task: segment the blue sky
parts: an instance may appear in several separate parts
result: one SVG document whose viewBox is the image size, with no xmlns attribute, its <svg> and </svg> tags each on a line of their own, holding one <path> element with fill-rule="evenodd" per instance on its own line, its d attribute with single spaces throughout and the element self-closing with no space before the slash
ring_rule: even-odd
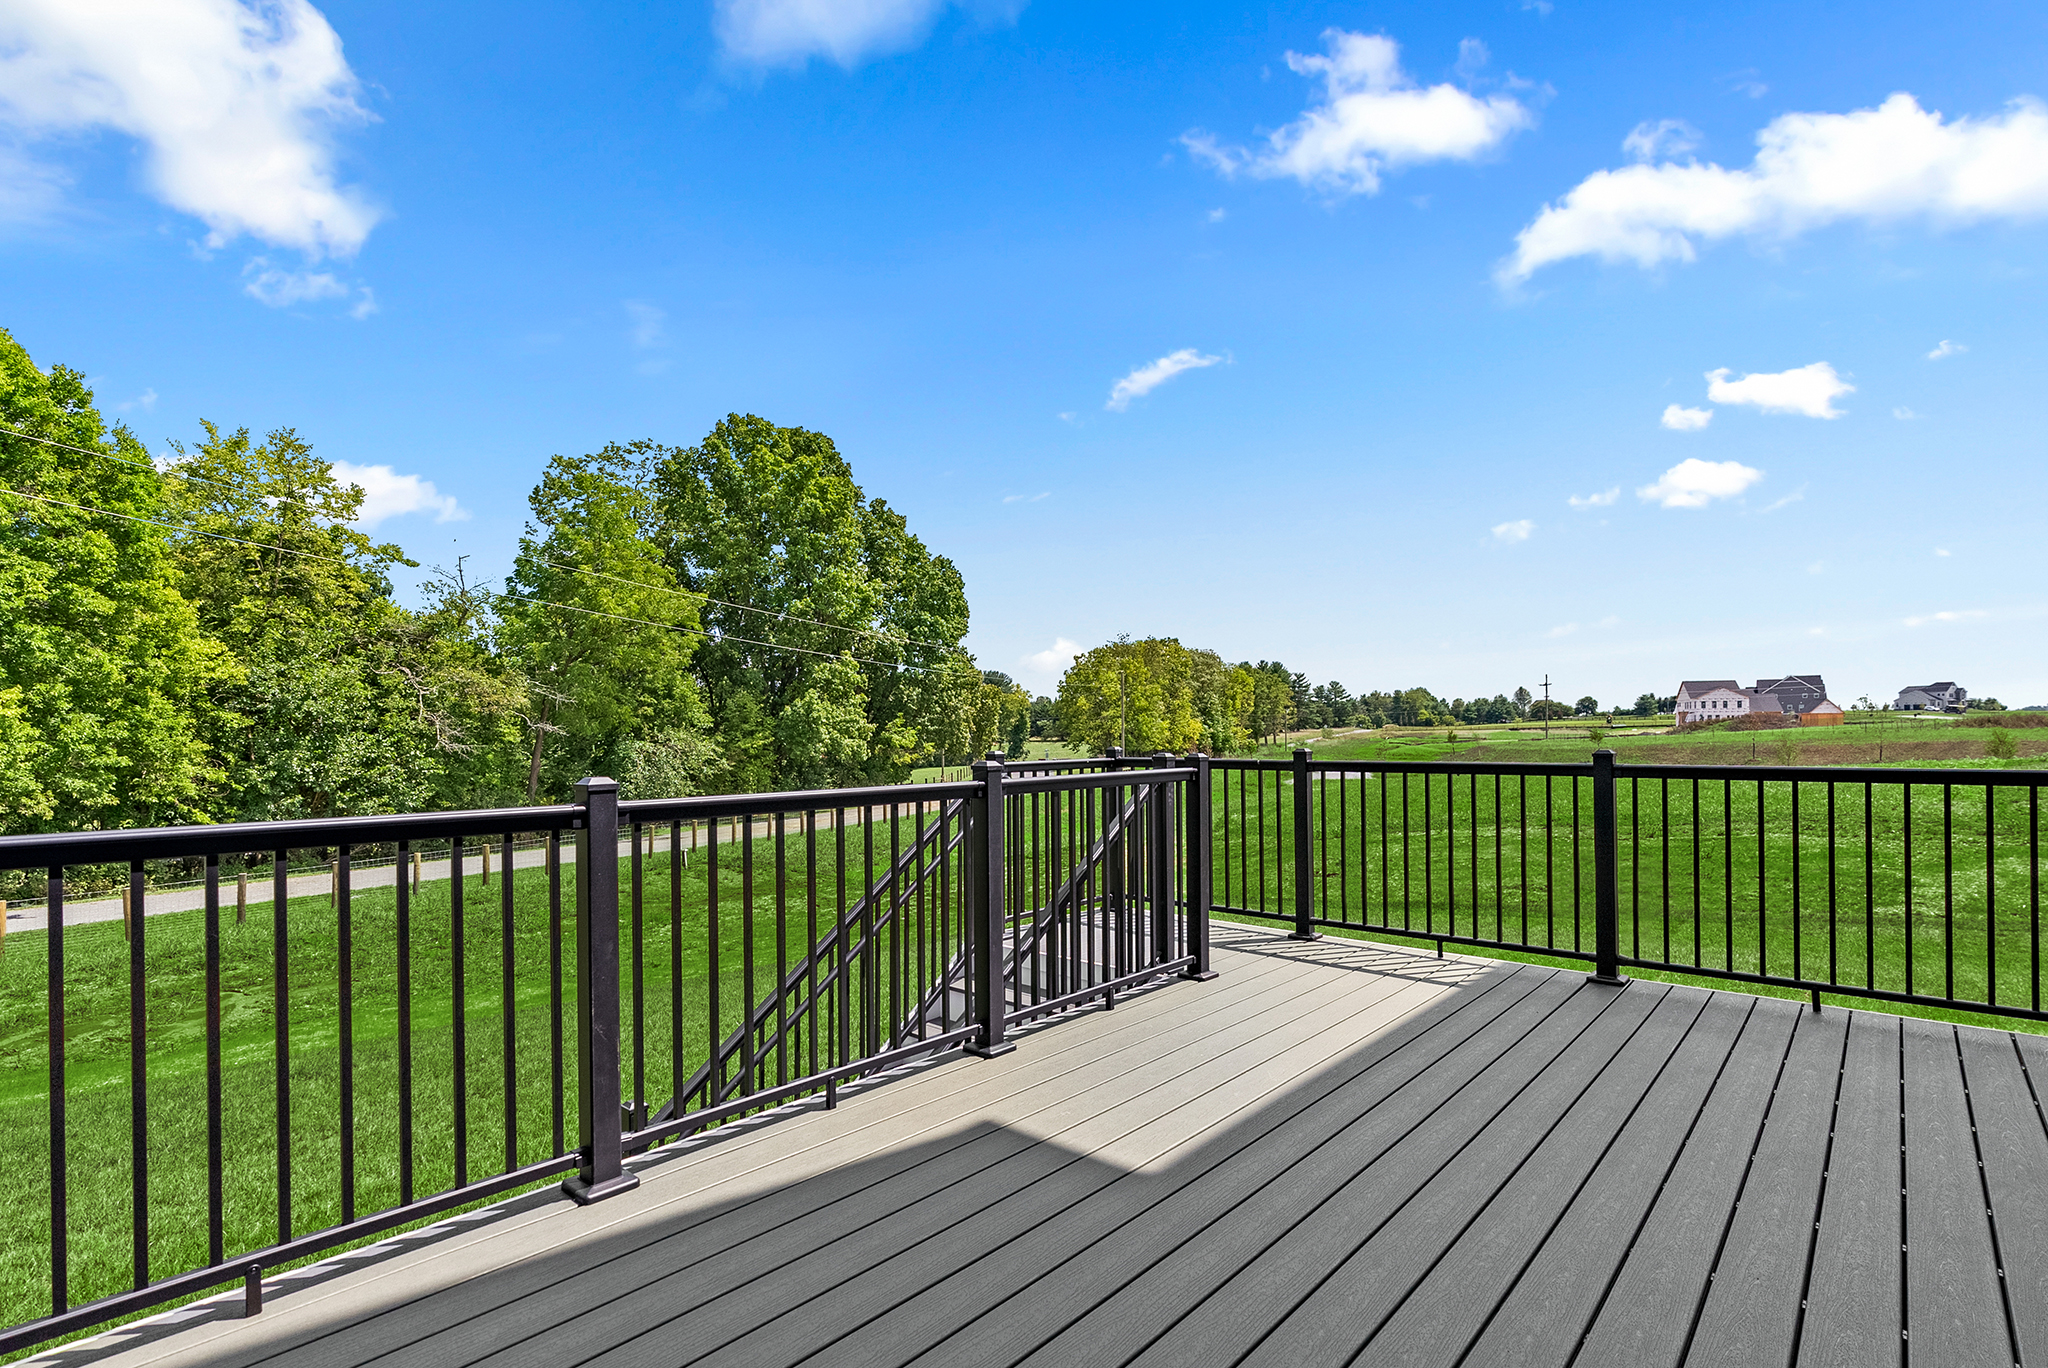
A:
<svg viewBox="0 0 2048 1368">
<path fill-rule="evenodd" d="M 374 488 L 384 533 L 425 561 L 502 573 L 545 458 L 642 436 L 687 445 L 730 410 L 831 433 L 863 482 L 967 575 L 979 660 L 1049 691 L 1071 646 L 1159 633 L 1362 688 L 1425 685 L 1449 697 L 1538 685 L 1613 702 L 1687 678 L 1823 671 L 1839 702 L 1944 677 L 2015 704 L 2048 703 L 2041 535 L 2048 190 L 2048 11 L 2025 5 L 1768 6 L 1276 4 L 1255 8 L 929 0 L 691 0 L 660 8 L 8 0 L 0 13 L 0 320 L 41 361 L 74 364 L 154 449 L 211 421 L 261 430 L 287 423 Z"/>
</svg>

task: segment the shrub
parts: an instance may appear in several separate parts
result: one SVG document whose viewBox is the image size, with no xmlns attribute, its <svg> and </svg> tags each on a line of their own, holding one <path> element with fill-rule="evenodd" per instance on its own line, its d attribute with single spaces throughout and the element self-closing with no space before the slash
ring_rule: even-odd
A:
<svg viewBox="0 0 2048 1368">
<path fill-rule="evenodd" d="M 1795 733 L 1779 737 L 1773 744 L 1772 749 L 1776 764 L 1783 766 L 1793 766 L 1799 763 L 1801 751 L 1800 743 Z"/>
<path fill-rule="evenodd" d="M 1600 727 L 1588 727 L 1587 734 L 1588 740 L 1595 748 L 1599 747 L 1605 736 L 1605 731 Z"/>
<path fill-rule="evenodd" d="M 1991 729 L 1985 738 L 1984 745 L 1985 754 L 1993 759 L 2008 760 L 2014 758 L 2017 749 L 2015 739 L 2010 731 L 2002 727 Z"/>
</svg>

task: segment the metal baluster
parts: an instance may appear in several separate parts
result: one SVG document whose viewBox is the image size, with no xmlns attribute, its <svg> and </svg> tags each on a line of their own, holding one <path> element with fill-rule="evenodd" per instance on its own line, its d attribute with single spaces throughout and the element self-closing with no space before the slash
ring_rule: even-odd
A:
<svg viewBox="0 0 2048 1368">
<path fill-rule="evenodd" d="M 207 1070 L 208 1199 L 209 1265 L 224 1262 L 224 1136 L 223 1132 L 221 958 L 218 853 L 208 852 L 205 857 L 204 933 Z"/>
<path fill-rule="evenodd" d="M 277 1149 L 277 1201 L 278 1243 L 287 1243 L 292 1237 L 291 1182 L 290 1069 L 289 1023 L 290 1017 L 288 924 L 289 920 L 288 851 L 280 849 L 273 854 L 273 1005 Z"/>
<path fill-rule="evenodd" d="M 566 1151 L 565 1120 L 566 1089 L 563 1020 L 563 977 L 560 830 L 551 830 L 547 836 L 548 897 L 549 903 L 551 1078 L 553 1101 L 553 1154 L 560 1155 Z M 408 1126 L 407 1145 L 410 1140 Z"/>
<path fill-rule="evenodd" d="M 414 1168 L 410 928 L 412 884 L 406 872 L 413 855 L 409 841 L 400 841 L 394 866 L 396 989 L 399 1118 L 398 1123 L 400 1205 L 409 1205 L 414 1199 Z M 558 1140 L 555 1153 L 562 1149 Z"/>
<path fill-rule="evenodd" d="M 345 844 L 338 847 L 335 866 L 338 936 L 337 967 L 338 999 L 340 1187 L 342 1222 L 346 1224 L 355 1219 L 355 1140 L 353 1004 L 352 848 Z"/>
<path fill-rule="evenodd" d="M 69 1309 L 68 1278 L 68 1154 L 64 970 L 65 950 L 64 868 L 54 865 L 47 868 L 46 1003 L 49 1104 L 48 1142 L 51 1257 L 51 1314 L 60 1315 Z"/>
<path fill-rule="evenodd" d="M 451 840 L 450 857 L 451 883 L 451 971 L 454 1152 L 454 1185 L 460 1187 L 468 1184 L 467 1135 L 467 1090 L 465 969 L 466 925 L 464 887 L 464 842 L 459 836 Z M 587 868 L 587 852 L 579 852 L 579 886 Z"/>
<path fill-rule="evenodd" d="M 148 1207 L 146 963 L 144 953 L 146 916 L 144 867 L 141 860 L 129 861 L 129 886 L 133 911 L 129 939 L 129 1010 L 132 1239 L 134 1287 L 140 1289 L 149 1283 L 149 1218 Z"/>
<path fill-rule="evenodd" d="M 516 865 L 515 832 L 502 833 L 503 864 L 500 882 L 501 900 L 501 955 L 503 1035 L 503 1079 L 505 1126 L 505 1171 L 509 1173 L 518 1167 L 518 1144 L 516 1076 L 517 1009 L 515 899 Z"/>
</svg>

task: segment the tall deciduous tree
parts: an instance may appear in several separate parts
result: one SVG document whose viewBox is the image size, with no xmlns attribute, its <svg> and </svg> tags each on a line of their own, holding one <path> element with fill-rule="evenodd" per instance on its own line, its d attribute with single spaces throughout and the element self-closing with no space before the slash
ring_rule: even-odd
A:
<svg viewBox="0 0 2048 1368">
<path fill-rule="evenodd" d="M 502 598 L 500 634 L 507 652 L 520 666 L 528 693 L 525 791 L 529 800 L 560 791 L 579 773 L 620 771 L 633 761 L 642 787 L 673 788 L 693 784 L 710 765 L 712 750 L 702 742 L 708 719 L 689 666 L 701 643 L 699 598 L 680 589 L 654 538 L 654 505 L 641 485 L 640 452 L 614 445 L 584 457 L 555 456 L 529 500 L 533 515 Z M 635 740 L 654 744 L 653 754 L 628 753 Z"/>
<path fill-rule="evenodd" d="M 683 586 L 704 596 L 701 613 L 711 636 L 695 663 L 725 758 L 724 786 L 741 791 L 901 779 L 917 754 L 971 744 L 982 683 L 959 646 L 968 622 L 964 584 L 950 560 L 932 555 L 886 502 L 867 499 L 831 440 L 822 434 L 733 414 L 690 449 L 635 448 L 648 468 L 666 562 Z"/>
<path fill-rule="evenodd" d="M 166 531 L 165 486 L 142 445 L 124 428 L 106 429 L 80 373 L 59 365 L 44 374 L 10 335 L 0 330 L 0 422 L 13 431 L 0 431 L 0 548 L 0 822 L 12 830 L 117 826 L 195 820 L 208 816 L 220 773 L 205 745 L 211 693 L 237 673 L 235 662 L 205 633 L 178 585 L 178 566 Z M 29 440 L 21 432 L 103 455 L 90 455 Z"/>
</svg>

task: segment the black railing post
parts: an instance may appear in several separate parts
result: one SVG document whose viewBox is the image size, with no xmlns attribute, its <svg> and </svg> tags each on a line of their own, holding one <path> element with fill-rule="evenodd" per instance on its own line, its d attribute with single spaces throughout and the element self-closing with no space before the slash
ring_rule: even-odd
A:
<svg viewBox="0 0 2048 1368">
<path fill-rule="evenodd" d="M 1156 964 L 1172 958 L 1174 889 L 1172 849 L 1174 830 L 1171 784 L 1159 783 L 1150 787 L 1149 856 L 1147 875 L 1152 947 L 1151 962 Z M 1169 769 L 1175 766 L 1175 757 L 1163 751 L 1153 755 L 1153 769 Z"/>
<path fill-rule="evenodd" d="M 980 788 L 966 800 L 965 872 L 975 1003 L 979 1036 L 964 1047 L 968 1053 L 989 1059 L 1009 1052 L 1016 1047 L 1005 1038 L 1007 1008 L 1003 953 L 1007 933 L 1005 899 L 1007 871 L 1005 832 L 1004 765 L 1000 760 L 985 760 L 972 764 L 973 781 Z"/>
<path fill-rule="evenodd" d="M 1618 851 L 1615 752 L 1608 748 L 1593 753 L 1593 812 L 1595 828 L 1595 883 L 1596 951 L 1594 981 L 1609 985 L 1627 982 L 1619 973 L 1618 884 Z"/>
<path fill-rule="evenodd" d="M 1315 875 L 1311 845 L 1311 806 L 1309 780 L 1309 760 L 1312 752 L 1305 748 L 1297 748 L 1293 753 L 1293 807 L 1294 913 L 1295 927 L 1289 938 L 1300 940 L 1313 940 L 1321 938 L 1313 924 Z"/>
<path fill-rule="evenodd" d="M 618 825 L 618 785 L 612 778 L 581 779 L 575 786 L 575 802 L 584 809 L 576 835 L 576 981 L 580 1171 L 564 1180 L 563 1189 L 583 1205 L 638 1187 L 639 1177 L 623 1170 L 620 1053 Z"/>
<path fill-rule="evenodd" d="M 1209 935 L 1209 914 L 1213 899 L 1210 757 L 1194 752 L 1184 762 L 1194 770 L 1184 805 L 1186 832 L 1186 874 L 1184 888 L 1186 904 L 1186 952 L 1194 961 L 1184 972 L 1185 977 L 1204 980 L 1217 976 L 1210 966 Z"/>
</svg>

